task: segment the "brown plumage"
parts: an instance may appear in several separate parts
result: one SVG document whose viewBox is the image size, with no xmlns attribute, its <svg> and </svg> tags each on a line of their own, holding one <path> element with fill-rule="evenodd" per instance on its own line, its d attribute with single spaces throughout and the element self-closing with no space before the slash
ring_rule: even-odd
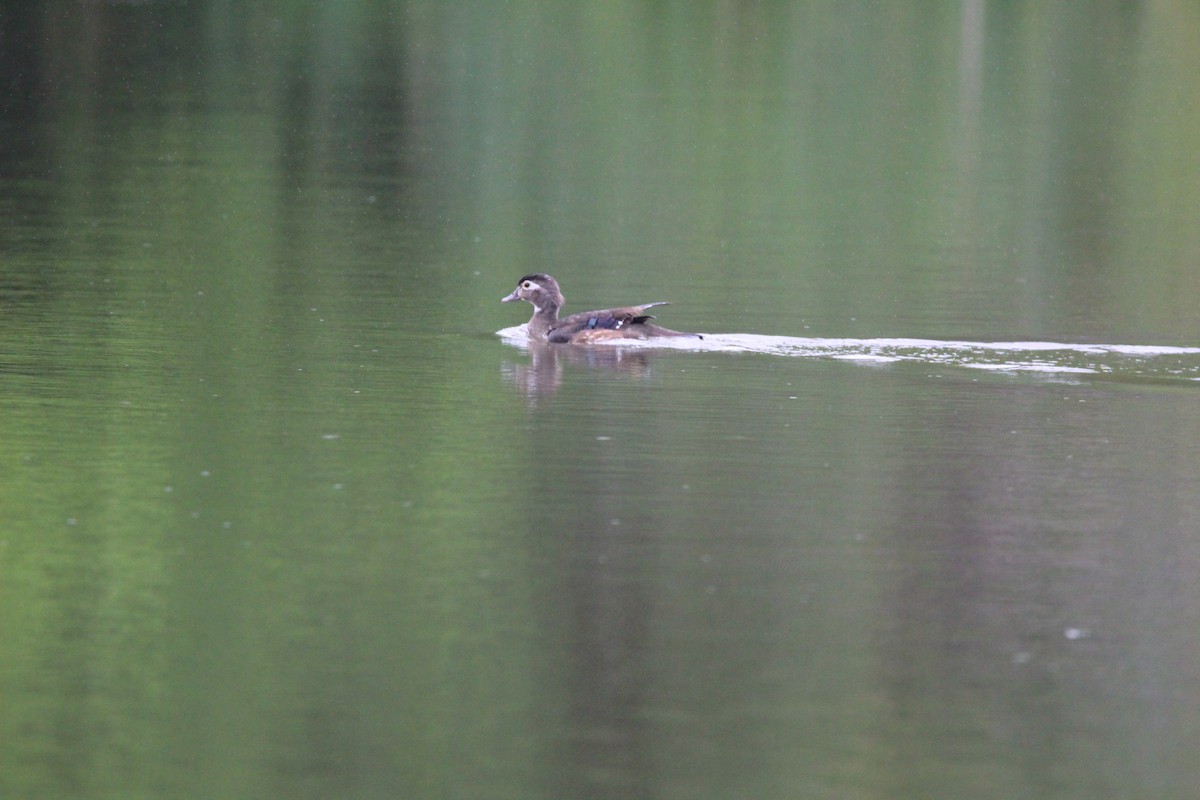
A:
<svg viewBox="0 0 1200 800">
<path fill-rule="evenodd" d="M 534 306 L 535 311 L 527 326 L 529 337 L 556 343 L 569 343 L 578 344 L 613 338 L 643 339 L 662 336 L 688 336 L 704 338 L 698 334 L 685 333 L 664 328 L 650 323 L 654 317 L 646 313 L 648 309 L 668 304 L 663 302 L 577 313 L 560 319 L 557 314 L 566 301 L 555 278 L 542 273 L 534 273 L 522 277 L 513 292 L 501 299 L 501 302 L 525 301 Z"/>
</svg>

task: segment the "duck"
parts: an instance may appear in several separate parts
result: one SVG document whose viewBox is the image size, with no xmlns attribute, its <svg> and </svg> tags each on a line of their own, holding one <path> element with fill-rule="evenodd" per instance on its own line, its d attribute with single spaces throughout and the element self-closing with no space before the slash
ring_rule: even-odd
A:
<svg viewBox="0 0 1200 800">
<path fill-rule="evenodd" d="M 611 339 L 645 339 L 655 337 L 687 337 L 704 338 L 699 334 L 675 331 L 650 323 L 654 316 L 646 313 L 648 309 L 670 304 L 662 301 L 639 305 L 576 313 L 560 319 L 558 313 L 565 304 L 565 298 L 555 278 L 543 273 L 531 273 L 520 278 L 515 289 L 500 301 L 505 303 L 523 300 L 534 306 L 534 312 L 527 326 L 528 335 L 532 339 L 558 344 L 580 344 Z"/>
</svg>

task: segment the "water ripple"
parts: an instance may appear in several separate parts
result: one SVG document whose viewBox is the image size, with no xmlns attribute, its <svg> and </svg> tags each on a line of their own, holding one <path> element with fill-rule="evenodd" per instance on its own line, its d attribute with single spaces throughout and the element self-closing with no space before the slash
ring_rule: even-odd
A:
<svg viewBox="0 0 1200 800">
<path fill-rule="evenodd" d="M 699 352 L 738 352 L 794 357 L 823 358 L 877 363 L 914 362 L 996 371 L 1104 375 L 1200 381 L 1200 347 L 1189 347 L 1113 344 L 1077 344 L 1037 341 L 989 342 L 893 338 L 857 339 L 808 338 L 746 334 L 704 334 L 704 339 L 615 340 L 589 346 L 685 350 Z M 520 347 L 528 346 L 525 326 L 521 325 L 496 332 L 507 343 Z"/>
</svg>

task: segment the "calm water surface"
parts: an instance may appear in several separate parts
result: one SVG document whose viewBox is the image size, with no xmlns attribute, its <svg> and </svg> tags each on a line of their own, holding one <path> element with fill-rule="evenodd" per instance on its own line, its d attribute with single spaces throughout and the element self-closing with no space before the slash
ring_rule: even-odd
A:
<svg viewBox="0 0 1200 800">
<path fill-rule="evenodd" d="M 891 798 L 1195 798 L 1200 787 L 1200 329 L 1196 91 L 1200 15 L 1173 5 L 1011 10 L 985 3 L 796 10 L 514 3 L 504 12 L 412 2 L 264 13 L 233 4 L 147 2 L 0 14 L 0 72 L 6 82 L 0 158 L 0 797 Z M 498 303 L 520 275 L 537 269 L 560 278 L 571 310 L 666 299 L 662 323 L 709 336 L 664 347 L 544 347 L 524 340 L 528 308 Z"/>
</svg>

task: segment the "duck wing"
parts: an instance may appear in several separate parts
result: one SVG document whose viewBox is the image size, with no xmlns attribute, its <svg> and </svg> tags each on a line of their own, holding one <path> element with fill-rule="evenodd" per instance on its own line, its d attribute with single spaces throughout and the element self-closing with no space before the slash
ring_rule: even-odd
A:
<svg viewBox="0 0 1200 800">
<path fill-rule="evenodd" d="M 573 314 L 561 319 L 547 334 L 549 341 L 559 343 L 567 342 L 577 333 L 590 330 L 622 330 L 630 326 L 643 324 L 654 317 L 645 313 L 648 309 L 669 304 L 666 302 L 655 302 L 642 305 L 584 312 Z"/>
</svg>

